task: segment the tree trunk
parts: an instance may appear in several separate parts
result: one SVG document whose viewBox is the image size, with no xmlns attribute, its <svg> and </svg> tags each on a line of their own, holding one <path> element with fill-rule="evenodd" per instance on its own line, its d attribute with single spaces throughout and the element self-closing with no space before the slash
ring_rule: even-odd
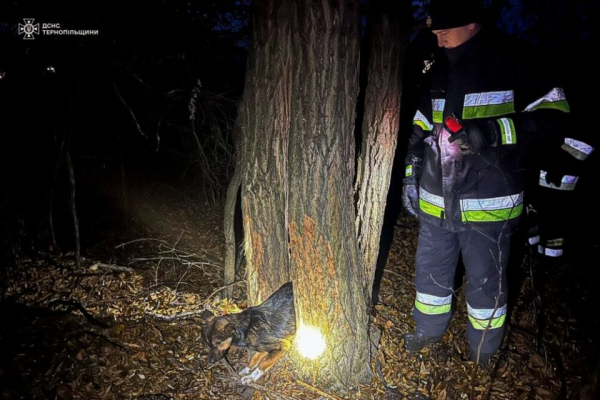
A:
<svg viewBox="0 0 600 400">
<path fill-rule="evenodd" d="M 396 146 L 399 127 L 402 83 L 401 79 L 403 58 L 408 40 L 408 22 L 403 28 L 399 18 L 410 14 L 410 1 L 398 1 L 391 3 L 376 0 L 371 3 L 371 46 L 368 70 L 368 82 L 365 95 L 365 108 L 362 129 L 363 136 L 356 183 L 357 202 L 356 229 L 360 248 L 364 259 L 365 269 L 365 289 L 370 295 L 375 273 L 376 265 L 379 252 L 380 238 Z"/>
<path fill-rule="evenodd" d="M 226 200 L 224 210 L 224 225 L 225 245 L 224 272 L 223 281 L 224 285 L 230 285 L 235 281 L 236 267 L 236 259 L 235 222 L 235 210 L 239 188 L 241 183 L 241 179 L 242 171 L 240 166 L 236 165 L 235 171 L 231 181 L 228 187 Z M 226 298 L 232 298 L 233 292 L 233 287 L 229 287 L 222 292 Z"/>
<path fill-rule="evenodd" d="M 337 1 L 305 0 L 294 0 L 293 46 L 294 62 L 292 117 L 289 150 L 289 206 L 290 272 L 293 281 L 297 319 L 299 324 L 306 324 L 319 328 L 327 340 L 327 349 L 322 357 L 313 362 L 296 360 L 303 376 L 333 390 L 345 390 L 370 380 L 367 302 L 363 282 L 363 269 L 354 226 L 355 212 L 352 185 L 355 165 L 354 136 L 355 109 L 358 90 L 359 44 L 359 27 L 358 0 Z"/>
<path fill-rule="evenodd" d="M 243 98 L 239 111 L 240 142 L 237 151 L 242 170 L 241 194 L 247 271 L 249 305 L 259 304 L 289 279 L 289 270 L 287 206 L 288 181 L 287 174 L 287 162 L 290 114 L 291 78 L 291 56 L 290 5 L 286 0 L 256 0 L 255 5 L 251 44 Z"/>
</svg>

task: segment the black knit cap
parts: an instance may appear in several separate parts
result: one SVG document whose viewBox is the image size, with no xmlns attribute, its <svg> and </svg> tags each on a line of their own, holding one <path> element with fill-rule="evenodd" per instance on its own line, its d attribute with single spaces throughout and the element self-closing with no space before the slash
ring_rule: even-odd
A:
<svg viewBox="0 0 600 400">
<path fill-rule="evenodd" d="M 438 30 L 454 28 L 464 26 L 472 23 L 481 21 L 482 12 L 479 0 L 431 0 L 428 24 L 432 30 Z"/>
</svg>

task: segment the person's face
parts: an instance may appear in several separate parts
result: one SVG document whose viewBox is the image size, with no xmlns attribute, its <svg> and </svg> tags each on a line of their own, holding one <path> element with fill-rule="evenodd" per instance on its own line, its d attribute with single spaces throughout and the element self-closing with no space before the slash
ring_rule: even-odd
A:
<svg viewBox="0 0 600 400">
<path fill-rule="evenodd" d="M 468 41 L 471 38 L 479 31 L 480 26 L 476 23 L 472 23 L 467 25 L 459 27 L 447 29 L 439 30 L 433 30 L 432 32 L 437 38 L 437 42 L 439 47 L 450 49 L 457 47 Z"/>
</svg>

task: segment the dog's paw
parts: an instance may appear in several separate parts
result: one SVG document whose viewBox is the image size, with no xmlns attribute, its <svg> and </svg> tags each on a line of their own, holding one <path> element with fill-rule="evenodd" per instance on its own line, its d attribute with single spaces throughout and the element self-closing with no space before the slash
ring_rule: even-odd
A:
<svg viewBox="0 0 600 400">
<path fill-rule="evenodd" d="M 249 375 L 252 370 L 248 367 L 246 367 L 242 369 L 239 373 L 239 375 Z"/>
<path fill-rule="evenodd" d="M 247 384 L 255 381 L 259 379 L 264 375 L 264 371 L 263 371 L 258 368 L 256 368 L 250 375 L 242 377 L 241 380 L 242 384 Z"/>
</svg>

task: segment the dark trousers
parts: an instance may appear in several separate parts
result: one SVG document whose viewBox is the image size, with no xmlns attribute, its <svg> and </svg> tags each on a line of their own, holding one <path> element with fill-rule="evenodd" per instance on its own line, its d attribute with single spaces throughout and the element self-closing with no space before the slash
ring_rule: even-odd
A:
<svg viewBox="0 0 600 400">
<path fill-rule="evenodd" d="M 476 225 L 473 229 L 463 232 L 455 232 L 426 223 L 421 223 L 416 259 L 416 282 L 417 298 L 415 303 L 414 314 L 417 330 L 428 336 L 441 336 L 450 322 L 455 271 L 459 255 L 461 252 L 466 271 L 466 285 L 465 292 L 468 309 L 467 337 L 470 343 L 471 351 L 476 353 L 483 337 L 481 353 L 495 353 L 501 345 L 505 329 L 507 294 L 508 290 L 506 276 L 510 245 L 509 228 L 505 227 L 479 229 Z"/>
</svg>

